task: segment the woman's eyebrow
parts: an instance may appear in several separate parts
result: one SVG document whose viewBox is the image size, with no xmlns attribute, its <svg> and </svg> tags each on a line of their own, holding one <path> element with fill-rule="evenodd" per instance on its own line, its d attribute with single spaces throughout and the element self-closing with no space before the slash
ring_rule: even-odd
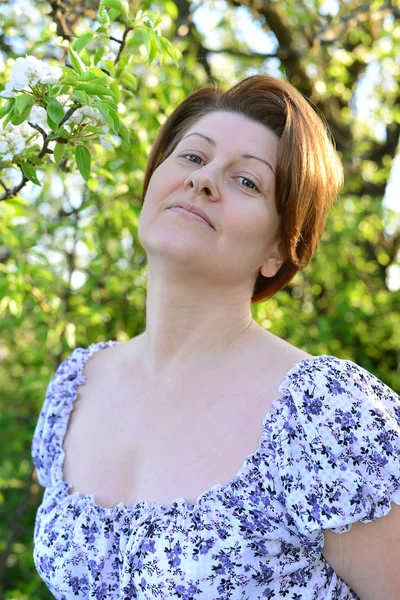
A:
<svg viewBox="0 0 400 600">
<path fill-rule="evenodd" d="M 269 167 L 275 175 L 275 172 L 273 168 L 269 162 L 261 158 L 248 154 L 243 154 L 242 153 L 241 158 L 248 159 L 254 159 L 260 161 Z M 197 132 L 193 132 L 183 137 L 181 141 L 186 138 L 192 135 L 198 135 L 204 138 L 208 143 L 214 147 L 216 147 L 216 145 L 215 141 L 208 137 L 203 134 Z"/>
</svg>

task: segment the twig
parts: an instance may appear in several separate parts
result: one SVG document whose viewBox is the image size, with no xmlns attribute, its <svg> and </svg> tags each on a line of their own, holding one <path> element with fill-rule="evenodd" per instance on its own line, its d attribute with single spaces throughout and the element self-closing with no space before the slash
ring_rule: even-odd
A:
<svg viewBox="0 0 400 600">
<path fill-rule="evenodd" d="M 128 34 L 133 28 L 127 25 L 124 31 L 122 42 L 120 42 L 117 40 L 120 44 L 120 47 L 116 58 L 114 62 L 115 66 L 116 65 L 118 61 L 125 46 L 126 40 Z"/>
<path fill-rule="evenodd" d="M 82 106 L 80 102 L 75 101 L 76 106 L 70 108 L 65 114 L 63 118 L 59 124 L 59 128 L 60 127 L 67 121 L 77 108 L 79 108 Z"/>
<path fill-rule="evenodd" d="M 31 127 L 40 132 L 43 137 L 43 145 L 42 149 L 37 157 L 41 158 L 47 153 L 52 153 L 52 151 L 48 150 L 48 144 L 50 140 L 48 140 L 48 137 L 46 133 L 39 125 L 31 123 L 29 120 L 28 123 Z"/>
<path fill-rule="evenodd" d="M 7 200 L 5 199 L 10 198 L 16 196 L 18 192 L 22 189 L 28 181 L 28 178 L 24 175 L 22 171 L 22 179 L 20 183 L 12 189 L 11 190 L 7 190 L 5 194 L 1 197 L 0 196 L 0 201 Z"/>
</svg>

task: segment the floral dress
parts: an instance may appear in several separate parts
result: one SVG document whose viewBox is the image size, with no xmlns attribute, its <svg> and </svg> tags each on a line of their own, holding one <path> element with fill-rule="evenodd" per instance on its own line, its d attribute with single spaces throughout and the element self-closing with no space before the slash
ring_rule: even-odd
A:
<svg viewBox="0 0 400 600">
<path fill-rule="evenodd" d="M 400 505 L 400 398 L 393 390 L 369 372 L 351 361 L 330 355 L 308 357 L 294 364 L 279 387 L 279 394 L 262 422 L 258 448 L 246 458 L 238 474 L 229 483 L 219 483 L 199 496 L 193 505 L 178 497 L 167 506 L 142 500 L 129 507 L 122 502 L 111 509 L 97 505 L 92 494 L 68 493 L 72 485 L 63 479 L 64 452 L 62 444 L 79 385 L 86 381 L 82 373 L 85 363 L 94 353 L 119 342 L 111 340 L 77 348 L 61 363 L 49 383 L 32 441 L 32 456 L 39 482 L 45 489 L 35 520 L 33 557 L 38 573 L 57 600 L 84 599 L 126 600 L 130 599 L 235 600 L 351 600 L 359 597 L 334 571 L 323 557 L 324 529 L 339 534 L 349 531 L 354 522 L 370 522 L 389 513 L 392 502 Z"/>
</svg>

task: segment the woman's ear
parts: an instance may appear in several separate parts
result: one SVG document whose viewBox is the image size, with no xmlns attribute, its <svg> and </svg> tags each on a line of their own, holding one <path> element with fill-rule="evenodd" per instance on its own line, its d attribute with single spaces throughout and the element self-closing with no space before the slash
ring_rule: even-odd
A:
<svg viewBox="0 0 400 600">
<path fill-rule="evenodd" d="M 265 277 L 273 277 L 279 270 L 282 265 L 285 261 L 282 242 L 277 242 L 269 255 L 260 267 L 261 274 Z"/>
</svg>

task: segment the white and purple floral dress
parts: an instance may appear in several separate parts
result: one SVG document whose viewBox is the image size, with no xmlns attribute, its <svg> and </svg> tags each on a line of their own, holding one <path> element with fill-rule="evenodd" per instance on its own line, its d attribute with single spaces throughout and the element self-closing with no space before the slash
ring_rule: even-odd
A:
<svg viewBox="0 0 400 600">
<path fill-rule="evenodd" d="M 62 476 L 64 456 L 62 444 L 79 385 L 85 382 L 82 372 L 85 363 L 94 353 L 119 342 L 111 340 L 76 348 L 60 365 L 49 383 L 32 441 L 32 455 L 39 482 L 45 488 L 42 502 L 37 511 L 34 532 L 34 560 L 38 573 L 57 600 L 84 599 L 126 600 L 130 599 L 233 600 L 351 600 L 359 597 L 333 570 L 322 555 L 324 543 L 323 530 L 331 530 L 337 534 L 348 531 L 356 521 L 370 522 L 389 513 L 392 502 L 400 505 L 400 398 L 394 391 L 369 372 L 350 360 L 324 355 L 303 359 L 291 368 L 262 424 L 258 449 L 246 458 L 236 477 L 201 494 L 193 505 L 178 497 L 167 508 L 157 502 L 149 504 L 144 500 L 128 507 L 122 502 L 113 508 L 99 507 L 91 494 L 67 494 L 71 486 Z"/>
</svg>

